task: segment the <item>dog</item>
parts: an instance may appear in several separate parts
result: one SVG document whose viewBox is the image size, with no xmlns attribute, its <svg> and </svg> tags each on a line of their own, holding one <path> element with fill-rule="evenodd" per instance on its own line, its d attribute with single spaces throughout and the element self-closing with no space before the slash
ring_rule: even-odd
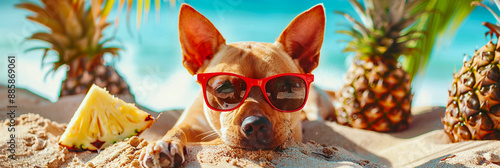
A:
<svg viewBox="0 0 500 168">
<path fill-rule="evenodd" d="M 174 126 L 166 134 L 162 139 L 150 144 L 141 151 L 140 162 L 145 167 L 174 167 L 184 162 L 188 144 L 218 144 L 223 143 L 231 147 L 251 150 L 266 149 L 276 149 L 288 141 L 302 141 L 302 127 L 301 123 L 303 119 L 316 120 L 324 118 L 335 111 L 327 94 L 309 83 L 313 80 L 312 71 L 318 66 L 325 26 L 325 12 L 322 4 L 317 5 L 298 15 L 286 28 L 274 43 L 250 42 L 241 42 L 226 44 L 225 40 L 221 34 L 209 20 L 190 6 L 182 3 L 179 15 L 179 32 L 183 58 L 183 65 L 191 74 L 196 76 L 203 90 L 190 107 L 184 111 Z M 215 132 L 218 138 L 207 140 L 204 135 Z"/>
</svg>

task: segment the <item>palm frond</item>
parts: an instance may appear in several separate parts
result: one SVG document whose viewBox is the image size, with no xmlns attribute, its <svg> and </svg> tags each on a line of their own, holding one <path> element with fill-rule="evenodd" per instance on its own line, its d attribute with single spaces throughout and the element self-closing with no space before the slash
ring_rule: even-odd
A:
<svg viewBox="0 0 500 168">
<path fill-rule="evenodd" d="M 150 0 L 113 0 L 91 0 L 91 4 L 99 4 L 95 6 L 99 6 L 105 4 L 101 14 L 101 22 L 105 22 L 110 12 L 115 6 L 115 2 L 119 3 L 118 4 L 118 11 L 117 15 L 115 19 L 115 24 L 118 25 L 119 20 L 120 16 L 119 16 L 121 12 L 123 7 L 126 6 L 127 14 L 126 18 L 127 22 L 130 22 L 130 18 L 131 10 L 133 6 L 134 2 L 136 2 L 136 27 L 139 31 L 142 23 L 143 14 L 144 12 L 144 18 L 146 21 L 151 7 L 151 3 L 154 3 L 155 7 L 157 20 L 159 19 L 161 0 L 154 0 L 153 2 Z M 173 7 L 176 1 L 174 0 L 170 0 L 170 6 Z M 76 0 L 74 2 L 83 1 L 85 0 Z M 97 8 L 93 8 L 94 12 L 96 12 Z"/>
<path fill-rule="evenodd" d="M 141 29 L 140 28 L 142 15 L 143 5 L 143 0 L 137 0 L 137 30 Z"/>
<path fill-rule="evenodd" d="M 151 1 L 149 0 L 143 0 L 145 1 L 144 4 L 144 18 L 145 22 L 147 22 L 150 9 L 150 5 Z"/>
<path fill-rule="evenodd" d="M 104 7 L 101 14 L 101 18 L 100 21 L 101 23 L 106 21 L 106 17 L 107 18 L 109 14 L 112 9 L 115 2 L 115 0 L 107 0 L 105 3 Z"/>
<path fill-rule="evenodd" d="M 458 1 L 450 0 L 431 0 L 427 1 L 422 1 L 422 4 L 414 5 L 412 13 L 421 12 L 425 10 L 430 11 L 436 11 L 422 15 L 421 19 L 416 23 L 406 30 L 409 31 L 418 31 L 427 32 L 411 47 L 418 49 L 419 53 L 408 55 L 403 63 L 403 67 L 410 75 L 412 80 L 417 74 L 423 75 L 423 73 L 426 68 L 429 61 L 436 42 L 438 38 L 444 37 L 444 35 L 454 34 L 463 20 L 464 20 L 473 9 L 470 4 L 473 0 L 462 0 Z"/>
<path fill-rule="evenodd" d="M 119 3 L 117 15 L 115 19 L 115 24 L 114 22 L 115 26 L 115 30 L 118 26 L 119 24 L 119 18 L 121 17 L 119 17 L 121 13 L 121 12 L 124 5 L 125 0 L 124 2 L 124 0 L 120 0 Z"/>
</svg>

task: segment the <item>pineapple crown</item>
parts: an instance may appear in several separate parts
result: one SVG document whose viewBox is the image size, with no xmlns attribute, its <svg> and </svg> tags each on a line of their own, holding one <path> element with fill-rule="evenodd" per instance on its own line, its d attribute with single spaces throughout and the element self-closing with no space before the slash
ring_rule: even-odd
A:
<svg viewBox="0 0 500 168">
<path fill-rule="evenodd" d="M 500 27 L 495 24 L 487 22 L 485 22 L 481 23 L 489 29 L 489 31 L 484 35 L 488 35 L 489 34 L 492 38 L 494 34 L 497 38 L 500 36 Z M 499 22 L 500 24 L 500 17 L 497 13 L 487 6 L 483 4 L 478 1 L 474 1 L 470 3 L 473 6 L 481 6 L 485 8 L 494 16 L 498 23 Z M 498 8 L 499 10 L 500 8 L 500 0 L 494 0 L 495 3 Z"/>
<path fill-rule="evenodd" d="M 417 31 L 410 31 L 402 33 L 403 30 L 417 21 L 419 16 L 425 12 L 421 11 L 416 13 L 411 12 L 418 4 L 421 0 L 409 0 L 408 2 L 405 0 L 364 0 L 365 8 L 356 0 L 349 0 L 360 17 L 362 22 L 357 21 L 347 13 L 337 12 L 355 24 L 351 30 L 341 30 L 337 32 L 354 37 L 354 39 L 348 43 L 347 47 L 344 50 L 344 52 L 357 52 L 359 56 L 382 56 L 388 58 L 392 58 L 396 60 L 402 55 L 406 55 L 415 52 L 414 48 L 409 47 L 407 44 L 418 39 L 421 33 Z"/>
<path fill-rule="evenodd" d="M 55 51 L 59 56 L 58 61 L 52 63 L 53 67 L 49 73 L 55 71 L 63 65 L 69 65 L 71 70 L 73 60 L 81 59 L 90 59 L 89 63 L 86 68 L 92 69 L 97 62 L 102 62 L 102 58 L 104 54 L 109 53 L 118 58 L 118 52 L 121 48 L 113 47 L 108 47 L 104 46 L 113 39 L 111 38 L 104 40 L 103 31 L 111 24 L 106 22 L 104 18 L 99 19 L 102 12 L 101 7 L 101 3 L 92 2 L 86 10 L 84 0 L 41 0 L 43 7 L 34 3 L 28 2 L 17 4 L 15 7 L 28 10 L 36 15 L 27 16 L 27 19 L 42 25 L 48 28 L 50 32 L 38 32 L 31 35 L 27 40 L 40 40 L 49 43 L 51 47 L 38 47 L 26 50 L 29 51 L 43 49 L 44 53 L 42 57 L 42 66 L 44 63 L 49 51 Z"/>
<path fill-rule="evenodd" d="M 353 36 L 355 38 L 348 44 L 344 52 L 357 52 L 358 57 L 380 56 L 388 58 L 394 58 L 392 62 L 396 62 L 400 56 L 405 56 L 402 62 L 402 66 L 410 75 L 412 80 L 419 73 L 422 75 L 430 58 L 437 39 L 444 36 L 450 37 L 454 34 L 462 22 L 474 8 L 469 5 L 473 0 L 370 0 L 364 0 L 365 8 L 356 0 L 349 0 L 360 17 L 363 22 L 359 22 L 346 14 L 340 13 L 355 24 L 351 30 L 342 30 L 338 32 Z"/>
</svg>

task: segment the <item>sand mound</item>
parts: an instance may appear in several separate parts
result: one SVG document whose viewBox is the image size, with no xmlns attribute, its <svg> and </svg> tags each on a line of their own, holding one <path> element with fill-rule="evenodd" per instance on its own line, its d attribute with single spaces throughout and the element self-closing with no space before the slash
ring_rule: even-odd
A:
<svg viewBox="0 0 500 168">
<path fill-rule="evenodd" d="M 321 167 L 378 167 L 376 164 L 353 155 L 343 149 L 332 146 L 322 146 L 314 142 L 310 142 L 305 144 L 301 143 L 289 143 L 286 149 L 249 151 L 247 150 L 231 148 L 225 145 L 203 146 L 197 146 L 189 148 L 189 153 L 185 167 L 312 167 L 310 168 Z"/>
<path fill-rule="evenodd" d="M 142 138 L 136 136 L 120 141 L 100 152 L 89 152 L 91 151 L 79 152 L 69 151 L 65 148 L 57 144 L 58 139 L 66 127 L 66 124 L 59 124 L 44 118 L 36 114 L 24 114 L 19 117 L 15 118 L 16 126 L 16 146 L 15 148 L 16 160 L 12 160 L 6 155 L 0 155 L 0 167 L 87 167 L 141 167 L 138 159 L 140 152 L 143 147 L 147 146 L 148 142 Z M 185 161 L 184 167 L 288 167 L 337 167 L 341 166 L 356 167 L 376 167 L 376 164 L 353 155 L 343 149 L 332 146 L 322 146 L 314 142 L 310 142 L 306 144 L 300 143 L 288 143 L 286 149 L 271 150 L 248 151 L 241 149 L 234 149 L 224 145 L 200 146 L 188 146 L 189 154 Z M 5 119 L 0 127 L 0 130 L 7 130 L 10 121 Z M 9 149 L 8 145 L 4 144 L 0 146 L 1 153 L 9 153 Z M 2 136 L 0 140 L 5 142 L 9 140 L 8 136 Z M 4 135 L 8 135 L 10 133 L 4 132 L 0 132 Z"/>
<path fill-rule="evenodd" d="M 14 142 L 9 144 L 1 143 L 0 148 L 2 155 L 0 155 L 0 167 L 32 167 L 35 165 L 45 165 L 49 167 L 56 167 L 72 156 L 68 155 L 68 151 L 62 148 L 57 144 L 58 136 L 62 134 L 65 129 L 65 124 L 59 124 L 43 118 L 38 115 L 32 114 L 28 114 L 15 118 L 15 133 L 9 132 L 7 131 L 11 120 L 5 120 L 1 122 L 0 131 L 0 135 L 7 135 L 0 137 L 0 142 Z M 8 157 L 11 153 L 15 153 L 15 161 Z M 12 138 L 8 135 L 13 135 L 16 136 Z M 15 144 L 14 148 L 11 144 Z"/>
</svg>

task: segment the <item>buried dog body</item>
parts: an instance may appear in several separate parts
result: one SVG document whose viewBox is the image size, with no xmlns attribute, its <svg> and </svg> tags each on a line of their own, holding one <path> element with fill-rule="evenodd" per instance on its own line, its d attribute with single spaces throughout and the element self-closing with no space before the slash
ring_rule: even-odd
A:
<svg viewBox="0 0 500 168">
<path fill-rule="evenodd" d="M 322 5 L 315 6 L 296 17 L 282 33 L 275 43 L 245 42 L 226 44 L 224 38 L 209 20 L 188 5 L 184 4 L 180 8 L 179 21 L 180 40 L 183 51 L 183 64 L 191 74 L 196 75 L 203 89 L 202 93 L 194 102 L 191 107 L 186 109 L 172 129 L 160 140 L 147 146 L 140 155 L 141 164 L 145 167 L 160 166 L 164 167 L 175 166 L 183 162 L 186 154 L 186 144 L 194 142 L 202 144 L 224 143 L 232 147 L 241 148 L 252 150 L 259 149 L 274 149 L 281 146 L 287 141 L 302 141 L 301 121 L 306 117 L 310 119 L 322 119 L 333 112 L 333 107 L 325 94 L 309 85 L 313 80 L 312 70 L 317 67 L 323 38 L 325 23 L 325 13 Z M 216 133 L 219 138 L 209 142 L 204 138 L 206 133 Z"/>
</svg>

